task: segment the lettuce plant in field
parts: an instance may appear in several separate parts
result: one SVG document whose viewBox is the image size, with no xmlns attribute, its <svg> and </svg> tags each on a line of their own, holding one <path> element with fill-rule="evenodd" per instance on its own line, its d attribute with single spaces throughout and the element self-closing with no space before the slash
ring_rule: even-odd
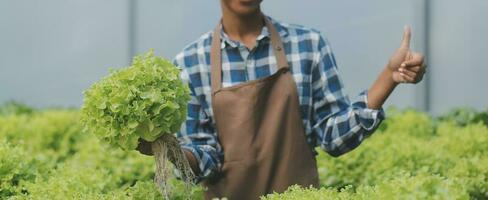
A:
<svg viewBox="0 0 488 200">
<path fill-rule="evenodd" d="M 167 158 L 171 158 L 174 163 L 186 176 L 190 182 L 191 172 L 188 162 L 180 148 L 178 142 L 173 134 L 178 131 L 186 116 L 186 106 L 190 98 L 188 87 L 179 80 L 179 69 L 165 59 L 155 56 L 152 51 L 134 58 L 131 66 L 122 69 L 111 71 L 109 75 L 94 84 L 84 92 L 84 104 L 82 108 L 82 120 L 87 131 L 93 133 L 102 140 L 126 150 L 133 150 L 137 148 L 140 138 L 151 143 L 156 161 L 156 181 L 163 193 L 167 193 L 167 181 L 170 171 L 166 163 Z"/>
</svg>

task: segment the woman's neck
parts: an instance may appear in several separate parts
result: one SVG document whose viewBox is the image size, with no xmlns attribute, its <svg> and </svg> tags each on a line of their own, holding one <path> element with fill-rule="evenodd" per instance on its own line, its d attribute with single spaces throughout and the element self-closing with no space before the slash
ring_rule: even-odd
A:
<svg viewBox="0 0 488 200">
<path fill-rule="evenodd" d="M 226 33 L 232 41 L 233 40 L 238 41 L 244 43 L 247 48 L 250 49 L 254 48 L 256 41 L 256 39 L 259 35 L 264 25 L 264 19 L 262 14 L 260 10 L 258 10 L 254 13 L 244 16 L 240 16 L 233 13 L 225 8 L 223 8 L 223 16 L 222 20 L 223 28 Z"/>
</svg>

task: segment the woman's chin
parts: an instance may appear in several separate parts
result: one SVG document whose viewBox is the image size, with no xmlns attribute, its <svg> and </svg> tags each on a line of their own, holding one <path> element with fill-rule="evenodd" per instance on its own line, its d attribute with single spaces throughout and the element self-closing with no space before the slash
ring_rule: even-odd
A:
<svg viewBox="0 0 488 200">
<path fill-rule="evenodd" d="M 225 0 L 224 2 L 229 9 L 230 10 L 234 13 L 240 16 L 248 16 L 253 15 L 260 12 L 260 5 L 262 1 L 263 0 Z"/>
</svg>

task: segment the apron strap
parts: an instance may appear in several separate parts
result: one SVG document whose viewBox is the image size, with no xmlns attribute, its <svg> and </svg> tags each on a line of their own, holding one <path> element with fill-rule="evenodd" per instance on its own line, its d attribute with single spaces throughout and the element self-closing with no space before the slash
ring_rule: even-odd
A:
<svg viewBox="0 0 488 200">
<path fill-rule="evenodd" d="M 266 25 L 271 36 L 271 46 L 272 44 L 274 54 L 276 58 L 277 64 L 278 69 L 285 68 L 289 67 L 288 64 L 287 60 L 283 43 L 281 38 L 275 27 L 271 22 L 266 16 L 264 16 Z"/>
<path fill-rule="evenodd" d="M 222 70 L 221 47 L 221 24 L 219 24 L 215 29 L 213 35 L 211 50 L 210 56 L 211 58 L 210 65 L 211 63 L 211 81 L 212 95 L 217 91 L 221 89 Z"/>
<path fill-rule="evenodd" d="M 220 23 L 215 29 L 213 33 L 213 37 L 212 41 L 210 57 L 211 71 L 211 80 L 212 94 L 213 94 L 222 88 L 222 72 L 221 37 L 222 23 Z M 280 36 L 275 27 L 267 17 L 263 15 L 264 20 L 270 34 L 272 50 L 276 58 L 278 69 L 285 68 L 289 68 L 288 64 L 283 43 Z"/>
</svg>

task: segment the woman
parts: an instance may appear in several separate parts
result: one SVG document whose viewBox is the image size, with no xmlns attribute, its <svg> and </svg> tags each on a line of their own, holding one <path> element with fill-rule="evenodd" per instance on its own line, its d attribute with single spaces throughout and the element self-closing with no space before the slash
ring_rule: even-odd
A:
<svg viewBox="0 0 488 200">
<path fill-rule="evenodd" d="M 221 0 L 222 20 L 216 28 L 189 45 L 175 58 L 175 64 L 182 67 L 181 79 L 190 86 L 192 98 L 188 105 L 188 113 L 187 120 L 178 134 L 182 147 L 198 179 L 208 189 L 205 194 L 207 200 L 216 197 L 227 197 L 231 199 L 256 199 L 261 195 L 284 191 L 289 185 L 298 184 L 304 186 L 319 186 L 314 147 L 319 146 L 332 156 L 339 156 L 354 149 L 367 137 L 372 134 L 384 118 L 382 106 L 390 94 L 399 83 L 419 83 L 425 72 L 424 60 L 421 54 L 411 52 L 409 48 L 411 30 L 406 28 L 400 48 L 396 51 L 369 90 L 362 92 L 353 104 L 343 92 L 343 85 L 339 76 L 334 56 L 327 42 L 318 31 L 300 26 L 285 24 L 263 15 L 260 8 L 261 0 Z M 151 154 L 144 147 L 146 143 L 141 143 L 141 152 Z"/>
</svg>

